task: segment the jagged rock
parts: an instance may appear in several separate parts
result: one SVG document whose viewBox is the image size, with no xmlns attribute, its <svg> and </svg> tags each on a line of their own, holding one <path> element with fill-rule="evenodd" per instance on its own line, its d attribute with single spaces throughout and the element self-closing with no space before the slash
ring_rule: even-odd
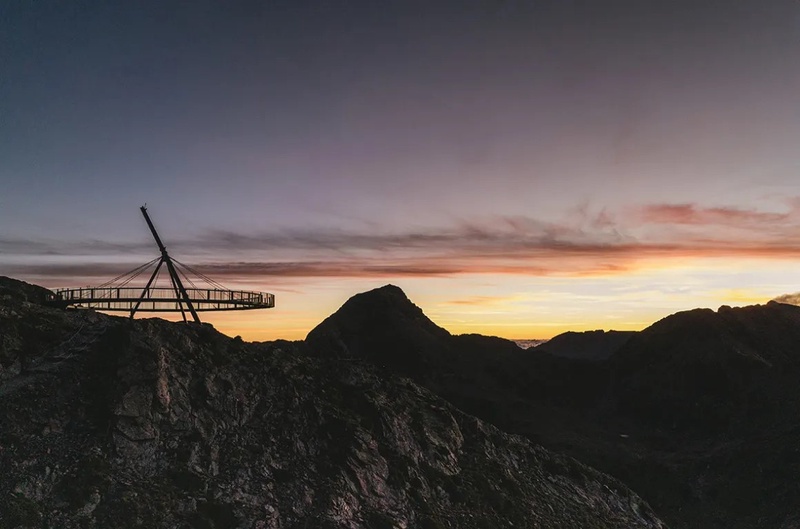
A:
<svg viewBox="0 0 800 529">
<path fill-rule="evenodd" d="M 155 319 L 131 321 L 83 311 L 64 311 L 21 304 L 0 315 L 3 336 L 0 365 L 20 365 L 0 382 L 0 469 L 0 527 L 119 528 L 131 527 L 252 528 L 341 528 L 664 527 L 645 503 L 619 482 L 568 457 L 558 455 L 464 413 L 407 378 L 399 378 L 356 358 L 306 354 L 304 345 L 285 342 L 250 344 L 223 336 L 209 327 L 170 323 Z M 429 328 L 421 332 L 423 342 L 432 343 L 443 333 Z M 401 314 L 413 328 L 413 314 Z"/>
</svg>

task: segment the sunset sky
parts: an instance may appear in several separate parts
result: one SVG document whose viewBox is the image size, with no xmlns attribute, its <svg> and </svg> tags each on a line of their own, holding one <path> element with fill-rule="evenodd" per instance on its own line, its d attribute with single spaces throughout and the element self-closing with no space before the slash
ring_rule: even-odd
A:
<svg viewBox="0 0 800 529">
<path fill-rule="evenodd" d="M 800 290 L 800 2 L 793 0 L 650 1 L 556 0 L 362 1 L 348 0 L 178 1 L 109 2 L 8 0 L 0 3 L 0 274 L 51 287 L 95 285 L 158 256 L 138 207 L 145 202 L 172 255 L 199 268 L 227 286 L 275 292 L 278 306 L 269 310 L 204 316 L 222 331 L 249 339 L 300 338 L 353 294 L 388 283 L 399 285 L 432 319 L 454 333 L 475 332 L 513 338 L 546 338 L 568 329 L 639 329 L 676 310 L 757 303 Z"/>
</svg>

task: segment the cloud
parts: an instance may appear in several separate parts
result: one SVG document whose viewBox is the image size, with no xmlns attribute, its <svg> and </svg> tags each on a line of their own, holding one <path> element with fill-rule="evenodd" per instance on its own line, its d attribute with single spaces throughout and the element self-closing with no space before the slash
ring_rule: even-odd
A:
<svg viewBox="0 0 800 529">
<path fill-rule="evenodd" d="M 143 264 L 144 263 L 66 263 L 62 264 L 44 263 L 33 263 L 29 264 L 17 264 L 5 265 L 0 270 L 3 274 L 18 277 L 55 278 L 75 278 L 80 280 L 93 279 L 109 279 Z"/>
<path fill-rule="evenodd" d="M 654 224 L 712 226 L 746 227 L 756 229 L 767 227 L 784 226 L 788 224 L 797 224 L 800 219 L 800 209 L 794 201 L 789 211 L 781 213 L 765 212 L 752 209 L 746 209 L 731 207 L 702 207 L 695 204 L 654 204 L 645 206 L 638 209 L 638 214 L 642 222 Z"/>
<path fill-rule="evenodd" d="M 118 242 L 95 240 L 64 241 L 47 239 L 37 241 L 26 239 L 0 238 L 0 254 L 9 254 L 29 256 L 47 256 L 104 255 L 111 255 L 152 252 L 155 247 L 153 242 L 148 244 L 135 242 Z"/>
<path fill-rule="evenodd" d="M 795 293 L 787 294 L 778 296 L 771 301 L 782 303 L 796 305 L 800 305 L 800 292 Z"/>
<path fill-rule="evenodd" d="M 510 302 L 519 300 L 519 296 L 471 296 L 473 297 L 462 298 L 446 301 L 444 304 L 458 306 L 488 306 L 505 305 Z"/>
<path fill-rule="evenodd" d="M 527 216 L 500 216 L 406 231 L 314 229 L 277 230 L 244 234 L 215 230 L 173 247 L 182 259 L 194 264 L 203 273 L 220 280 L 233 279 L 325 277 L 419 277 L 486 273 L 528 275 L 581 275 L 620 274 L 654 262 L 661 263 L 671 259 L 719 257 L 800 258 L 800 201 L 794 200 L 783 214 L 728 207 L 702 207 L 696 204 L 655 204 L 612 212 L 605 209 L 596 214 L 585 204 L 560 222 L 547 222 Z M 21 277 L 88 282 L 96 279 L 113 277 L 141 263 L 129 262 L 133 255 L 149 255 L 152 244 L 97 241 L 60 242 L 0 239 L 0 254 L 38 257 L 4 265 L 0 256 L 0 272 Z M 98 264 L 86 264 L 86 255 L 97 256 Z M 56 264 L 50 256 L 60 257 Z"/>
</svg>

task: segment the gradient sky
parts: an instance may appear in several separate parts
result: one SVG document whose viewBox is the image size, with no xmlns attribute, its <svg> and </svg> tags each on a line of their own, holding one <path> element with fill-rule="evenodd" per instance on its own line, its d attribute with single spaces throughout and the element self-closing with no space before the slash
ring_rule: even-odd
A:
<svg viewBox="0 0 800 529">
<path fill-rule="evenodd" d="M 276 293 L 276 309 L 206 316 L 222 331 L 252 339 L 300 338 L 354 293 L 388 283 L 397 284 L 438 323 L 454 332 L 477 332 L 515 338 L 546 338 L 567 329 L 638 329 L 674 311 L 702 306 L 751 304 L 800 289 L 800 1 L 657 1 L 389 0 L 110 2 L 8 0 L 0 3 L 0 273 L 50 287 L 97 284 L 158 255 L 137 207 L 145 203 L 172 254 L 232 288 L 251 288 Z"/>
</svg>

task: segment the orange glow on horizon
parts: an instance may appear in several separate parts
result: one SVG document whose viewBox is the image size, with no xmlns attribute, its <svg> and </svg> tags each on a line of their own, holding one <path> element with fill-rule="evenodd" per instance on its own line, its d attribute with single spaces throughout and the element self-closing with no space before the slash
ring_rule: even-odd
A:
<svg viewBox="0 0 800 529">
<path fill-rule="evenodd" d="M 228 336 L 239 335 L 247 341 L 303 340 L 309 331 L 338 309 L 350 296 L 390 283 L 400 285 L 412 302 L 418 305 L 433 322 L 454 334 L 476 333 L 518 340 L 547 339 L 567 331 L 612 330 L 640 330 L 675 312 L 701 307 L 717 308 L 722 305 L 736 306 L 763 303 L 779 295 L 797 291 L 792 262 L 753 259 L 727 260 L 712 259 L 683 261 L 650 262 L 634 271 L 592 276 L 529 276 L 502 274 L 471 274 L 437 278 L 342 279 L 335 282 L 316 278 L 281 286 L 274 309 L 240 312 L 202 313 L 201 318 Z M 249 286 L 269 291 L 269 285 L 252 282 Z M 179 321 L 180 315 L 170 314 L 167 319 Z"/>
</svg>

